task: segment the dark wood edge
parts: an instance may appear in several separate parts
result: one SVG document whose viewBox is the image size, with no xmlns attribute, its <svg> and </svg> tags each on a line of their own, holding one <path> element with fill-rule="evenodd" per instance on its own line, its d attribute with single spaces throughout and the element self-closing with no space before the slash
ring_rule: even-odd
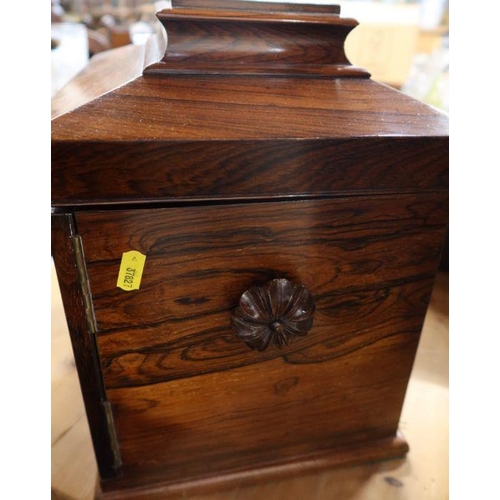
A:
<svg viewBox="0 0 500 500">
<path fill-rule="evenodd" d="M 118 204 L 146 204 L 225 201 L 250 200 L 272 200 L 380 194 L 392 194 L 448 188 L 447 158 L 444 153 L 448 147 L 448 137 L 392 137 L 387 136 L 332 140 L 290 140 L 194 141 L 190 142 L 116 141 L 103 144 L 73 141 L 52 141 L 52 207 Z M 217 177 L 218 165 L 222 158 L 232 158 L 223 181 Z M 385 155 L 389 149 L 393 155 L 384 171 L 380 173 L 379 155 Z M 106 179 L 127 178 L 128 183 L 121 186 Z M 189 176 L 202 180 L 196 184 L 189 181 Z M 204 163 L 198 161 L 204 154 L 208 160 Z M 92 147 L 93 156 L 85 155 Z"/>
<path fill-rule="evenodd" d="M 211 8 L 218 9 L 222 8 L 225 10 L 236 10 L 268 12 L 272 10 L 275 12 L 301 12 L 306 13 L 310 12 L 336 14 L 340 13 L 340 6 L 335 4 L 329 5 L 324 5 L 305 3 L 266 2 L 259 2 L 240 0 L 211 0 L 210 3 Z M 206 8 L 207 0 L 172 0 L 172 7 L 176 9 L 187 9 Z"/>
<path fill-rule="evenodd" d="M 274 8 L 271 10 L 258 9 L 254 7 L 243 9 L 209 8 L 183 8 L 165 9 L 158 12 L 157 17 L 162 21 L 168 19 L 188 19 L 220 20 L 243 21 L 276 22 L 284 23 L 291 22 L 304 22 L 317 24 L 346 25 L 357 26 L 357 21 L 351 18 L 340 18 L 339 12 L 335 12 L 320 10 L 302 10 L 298 9 L 280 10 Z"/>
<path fill-rule="evenodd" d="M 290 66 L 276 64 L 272 66 L 256 65 L 246 65 L 243 72 L 241 66 L 228 64 L 221 64 L 211 67 L 207 65 L 200 64 L 186 68 L 181 64 L 173 64 L 160 61 L 147 66 L 144 70 L 143 74 L 147 76 L 160 75 L 197 75 L 201 74 L 214 76 L 243 74 L 254 76 L 285 77 L 338 78 L 357 78 L 368 79 L 372 76 L 367 70 L 348 64 L 326 65 L 288 65 Z"/>
<path fill-rule="evenodd" d="M 120 466 L 116 451 L 115 438 L 110 421 L 109 404 L 106 399 L 94 336 L 89 331 L 83 296 L 80 284 L 76 257 L 72 239 L 75 235 L 73 216 L 68 213 L 52 214 L 52 255 L 60 289 L 78 375 L 100 476 L 105 478 L 118 476 Z"/>
<path fill-rule="evenodd" d="M 251 486 L 261 482 L 284 479 L 293 476 L 310 474 L 327 469 L 350 466 L 368 462 L 376 462 L 392 459 L 403 458 L 409 450 L 408 444 L 399 431 L 396 435 L 372 441 L 335 449 L 321 451 L 301 457 L 296 457 L 293 461 L 241 471 L 230 471 L 215 477 L 207 477 L 194 479 L 180 483 L 158 484 L 147 487 L 127 490 L 112 490 L 112 481 L 102 483 L 95 498 L 102 500 L 158 500 L 167 498 L 200 494 L 206 494 L 238 487 Z"/>
<path fill-rule="evenodd" d="M 427 189 L 362 190 L 346 192 L 317 194 L 313 193 L 307 193 L 303 195 L 291 195 L 285 194 L 268 197 L 256 196 L 223 196 L 205 197 L 168 198 L 154 198 L 139 200 L 117 199 L 102 202 L 93 200 L 77 200 L 66 204 L 62 204 L 52 207 L 55 213 L 63 212 L 73 208 L 79 211 L 96 211 L 143 209 L 202 206 L 251 204 L 266 203 L 278 203 L 286 201 L 296 201 L 319 200 L 356 197 L 390 196 L 395 197 L 417 194 L 441 193 L 447 195 L 449 191 L 447 188 L 433 188 Z"/>
</svg>

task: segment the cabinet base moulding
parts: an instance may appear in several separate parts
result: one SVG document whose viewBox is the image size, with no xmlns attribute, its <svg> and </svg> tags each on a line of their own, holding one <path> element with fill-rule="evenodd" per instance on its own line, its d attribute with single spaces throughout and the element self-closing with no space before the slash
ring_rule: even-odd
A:
<svg viewBox="0 0 500 500">
<path fill-rule="evenodd" d="M 398 432 L 396 436 L 329 450 L 321 450 L 320 452 L 301 457 L 295 457 L 292 461 L 242 470 L 228 471 L 219 475 L 187 479 L 181 482 L 160 482 L 142 487 L 124 489 L 119 486 L 120 478 L 105 481 L 97 487 L 96 500 L 156 500 L 200 494 L 206 494 L 234 488 L 252 486 L 259 483 L 284 479 L 298 475 L 313 474 L 327 469 L 345 467 L 387 460 L 404 458 L 410 448 L 402 434 Z"/>
</svg>

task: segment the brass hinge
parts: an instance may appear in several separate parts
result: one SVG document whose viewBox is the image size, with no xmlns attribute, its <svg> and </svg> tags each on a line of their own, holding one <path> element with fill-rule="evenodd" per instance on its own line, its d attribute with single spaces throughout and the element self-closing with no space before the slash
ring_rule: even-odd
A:
<svg viewBox="0 0 500 500">
<path fill-rule="evenodd" d="M 104 409 L 110 438 L 110 442 L 113 455 L 114 466 L 117 470 L 122 464 L 121 456 L 119 448 L 118 439 L 116 433 L 112 411 L 110 403 L 107 400 L 102 402 Z"/>
<path fill-rule="evenodd" d="M 94 312 L 87 271 L 85 263 L 82 240 L 80 236 L 74 235 L 72 238 L 73 245 L 76 261 L 78 275 L 81 288 L 84 305 L 85 315 L 89 333 L 94 334 L 97 332 L 97 325 Z"/>
<path fill-rule="evenodd" d="M 115 428 L 111 405 L 107 399 L 100 364 L 96 336 L 98 330 L 94 310 L 89 280 L 85 260 L 82 239 L 79 235 L 74 234 L 71 236 L 74 252 L 77 270 L 84 306 L 85 315 L 88 331 L 92 338 L 91 343 L 96 364 L 99 368 L 98 373 L 100 384 L 100 391 L 101 403 L 104 411 L 113 459 L 113 466 L 117 470 L 122 464 L 118 441 Z"/>
</svg>

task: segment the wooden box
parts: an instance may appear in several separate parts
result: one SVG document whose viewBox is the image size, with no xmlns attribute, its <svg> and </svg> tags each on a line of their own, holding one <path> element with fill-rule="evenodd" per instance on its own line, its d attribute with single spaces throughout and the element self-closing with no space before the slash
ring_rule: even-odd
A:
<svg viewBox="0 0 500 500">
<path fill-rule="evenodd" d="M 192 2 L 158 14 L 168 33 L 167 50 L 155 37 L 140 50 L 142 59 L 116 62 L 116 68 L 94 77 L 122 83 L 52 121 L 52 162 L 53 254 L 99 470 L 101 498 L 164 498 L 171 494 L 226 486 L 322 468 L 404 456 L 409 447 L 398 432 L 398 422 L 437 268 L 447 223 L 448 116 L 370 79 L 368 72 L 351 66 L 343 52 L 344 40 L 357 21 L 340 17 L 338 7 L 213 1 L 213 9 L 200 9 Z"/>
</svg>

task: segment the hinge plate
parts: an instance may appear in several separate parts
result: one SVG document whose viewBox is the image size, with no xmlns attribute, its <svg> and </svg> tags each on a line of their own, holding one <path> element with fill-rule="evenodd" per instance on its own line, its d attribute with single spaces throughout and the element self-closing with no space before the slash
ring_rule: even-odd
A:
<svg viewBox="0 0 500 500">
<path fill-rule="evenodd" d="M 73 246 L 76 259 L 77 270 L 83 299 L 88 330 L 90 334 L 95 334 L 97 331 L 97 323 L 95 317 L 88 278 L 84 255 L 82 240 L 79 235 L 74 235 L 72 238 Z"/>
<path fill-rule="evenodd" d="M 113 457 L 113 466 L 117 470 L 122 464 L 118 441 L 115 428 L 111 405 L 107 399 L 102 374 L 97 343 L 95 335 L 98 331 L 93 304 L 90 285 L 86 266 L 82 238 L 74 233 L 71 237 L 75 258 L 81 293 L 83 300 L 86 321 L 88 332 L 91 336 L 92 340 L 91 344 L 93 352 L 93 356 L 99 371 L 101 404 L 103 408 L 109 435 L 111 450 Z"/>
<path fill-rule="evenodd" d="M 114 461 L 115 468 L 118 468 L 122 465 L 121 456 L 118 443 L 118 439 L 116 433 L 112 411 L 109 401 L 103 401 L 102 404 L 105 411 L 108 428 L 110 435 L 111 444 Z"/>
</svg>

